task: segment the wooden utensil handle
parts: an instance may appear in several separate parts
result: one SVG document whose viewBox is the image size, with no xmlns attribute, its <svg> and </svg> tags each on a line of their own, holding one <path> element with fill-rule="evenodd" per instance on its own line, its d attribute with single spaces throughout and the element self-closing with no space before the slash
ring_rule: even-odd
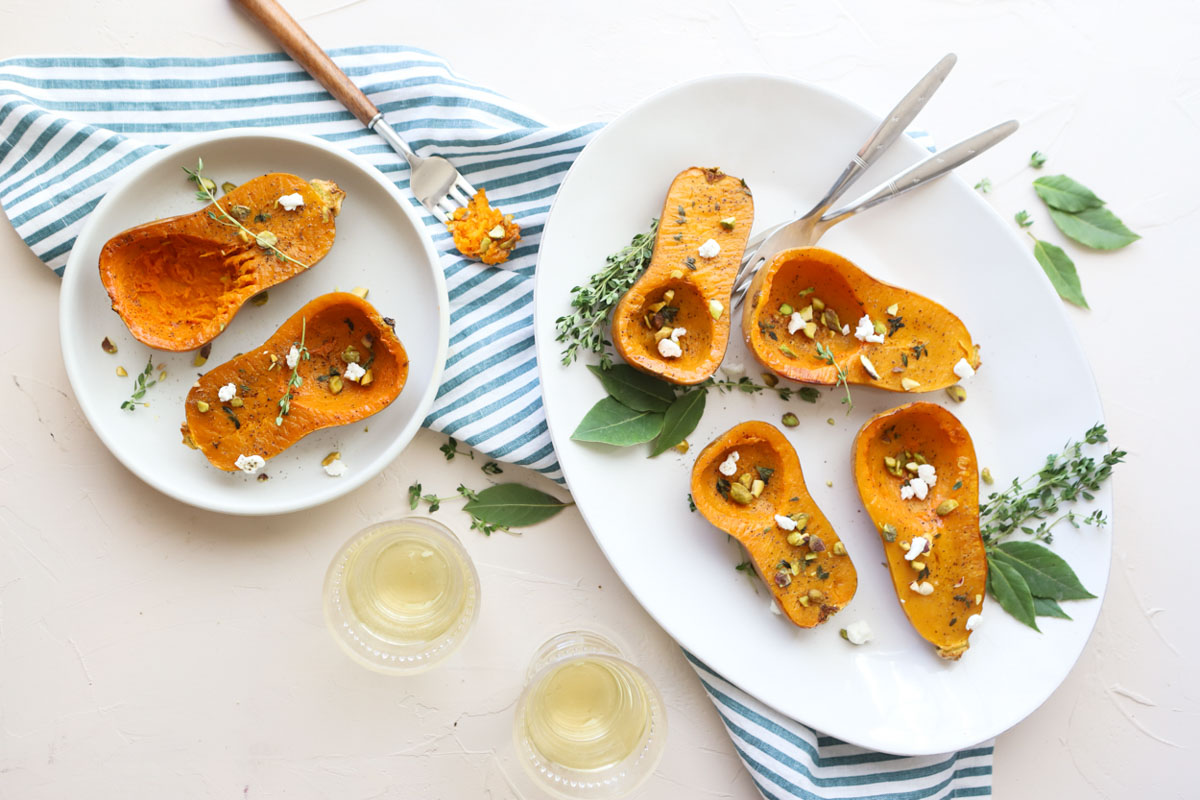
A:
<svg viewBox="0 0 1200 800">
<path fill-rule="evenodd" d="M 276 0 L 234 0 L 247 12 L 265 26 L 281 45 L 285 51 L 363 123 L 368 125 L 379 112 L 377 108 Z"/>
</svg>

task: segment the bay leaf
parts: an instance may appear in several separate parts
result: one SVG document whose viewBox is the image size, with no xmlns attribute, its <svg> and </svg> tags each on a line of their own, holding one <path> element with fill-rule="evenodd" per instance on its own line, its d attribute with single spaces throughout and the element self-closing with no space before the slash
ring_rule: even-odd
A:
<svg viewBox="0 0 1200 800">
<path fill-rule="evenodd" d="M 660 412 L 637 411 L 626 406 L 611 397 L 605 397 L 590 409 L 571 436 L 572 440 L 626 446 L 647 442 L 655 438 L 663 428 L 664 414 Z"/>
<path fill-rule="evenodd" d="M 688 392 L 678 397 L 666 411 L 662 430 L 652 445 L 651 456 L 655 456 L 683 441 L 688 435 L 694 431 L 704 412 L 707 392 L 701 387 Z"/>
<path fill-rule="evenodd" d="M 1036 192 L 1050 208 L 1072 213 L 1103 206 L 1104 202 L 1089 189 L 1066 175 L 1041 176 L 1032 182 Z"/>
<path fill-rule="evenodd" d="M 466 512 L 484 522 L 506 528 L 517 526 L 524 527 L 551 518 L 571 503 L 565 503 L 546 493 L 518 483 L 509 483 L 492 486 L 477 493 L 463 506 Z"/>
<path fill-rule="evenodd" d="M 1090 308 L 1083 294 L 1075 264 L 1060 247 L 1035 238 L 1034 255 L 1060 297 L 1082 308 Z"/>
<path fill-rule="evenodd" d="M 1048 210 L 1057 227 L 1066 235 L 1078 242 L 1092 248 L 1102 250 L 1116 250 L 1126 246 L 1142 237 L 1127 228 L 1122 221 L 1105 207 L 1086 209 L 1076 213 L 1066 213 L 1052 208 Z"/>
<path fill-rule="evenodd" d="M 589 365 L 588 369 L 599 379 L 606 392 L 615 399 L 630 408 L 639 411 L 665 412 L 675 399 L 675 393 L 673 387 L 663 380 L 641 372 L 625 364 L 615 364 L 606 370 L 594 365 Z"/>
<path fill-rule="evenodd" d="M 989 550 L 988 561 L 989 568 L 987 581 L 989 590 L 1004 610 L 1023 623 L 1040 632 L 1036 624 L 1034 600 L 1027 584 L 1022 576 L 1013 566 L 992 556 Z"/>
<path fill-rule="evenodd" d="M 1058 601 L 1091 598 L 1096 597 L 1086 590 L 1074 572 L 1064 559 L 1046 547 L 1034 541 L 1010 541 L 999 544 L 993 551 L 997 558 L 1009 564 L 1020 572 L 1033 596 L 1051 599 Z"/>
</svg>

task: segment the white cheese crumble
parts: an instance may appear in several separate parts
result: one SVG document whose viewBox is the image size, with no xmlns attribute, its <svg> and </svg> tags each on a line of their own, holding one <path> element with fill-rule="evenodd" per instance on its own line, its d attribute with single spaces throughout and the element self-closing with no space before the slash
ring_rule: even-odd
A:
<svg viewBox="0 0 1200 800">
<path fill-rule="evenodd" d="M 286 357 L 286 363 L 289 368 L 295 368 L 300 360 L 300 353 L 297 347 L 294 344 L 290 349 Z"/>
<path fill-rule="evenodd" d="M 251 475 L 256 473 L 265 466 L 265 460 L 262 456 L 254 455 L 247 456 L 243 454 L 238 456 L 235 462 L 235 466 L 243 472 Z"/>
<path fill-rule="evenodd" d="M 793 531 L 796 529 L 797 525 L 795 521 L 789 517 L 783 515 L 775 514 L 774 519 L 777 526 L 785 531 Z"/>
<path fill-rule="evenodd" d="M 685 328 L 680 327 L 673 329 L 670 337 L 659 341 L 657 347 L 659 354 L 666 358 L 677 358 L 681 356 L 683 351 L 678 342 L 679 338 L 688 333 Z"/>
<path fill-rule="evenodd" d="M 737 463 L 740 457 L 739 452 L 735 450 L 730 452 L 725 460 L 719 465 L 718 470 L 722 475 L 729 476 L 733 476 L 737 471 Z"/>
<path fill-rule="evenodd" d="M 926 581 L 919 583 L 915 580 L 909 585 L 911 590 L 923 596 L 927 596 L 933 593 L 934 588 L 930 582 Z"/>
<path fill-rule="evenodd" d="M 346 365 L 343 377 L 347 380 L 357 382 L 365 375 L 366 371 L 364 368 L 357 363 L 351 362 Z"/>
<path fill-rule="evenodd" d="M 324 465 L 323 468 L 326 474 L 331 477 L 339 477 L 345 474 L 349 470 L 345 463 L 340 459 L 335 459 L 329 463 Z"/>
<path fill-rule="evenodd" d="M 926 551 L 929 541 L 923 536 L 918 535 L 914 537 L 904 558 L 909 561 L 913 561 L 919 556 Z"/>
<path fill-rule="evenodd" d="M 775 615 L 782 615 L 782 612 L 775 601 L 771 600 L 773 601 L 769 601 L 769 605 L 771 612 Z"/>
<path fill-rule="evenodd" d="M 849 335 L 850 331 L 850 328 L 848 323 L 842 325 L 841 332 L 844 335 Z"/>
<path fill-rule="evenodd" d="M 854 334 L 855 338 L 865 342 L 880 343 L 884 343 L 885 338 L 884 335 L 875 332 L 874 324 L 869 315 L 864 315 L 858 322 Z"/>
<path fill-rule="evenodd" d="M 794 334 L 805 327 L 806 323 L 799 311 L 791 314 L 788 325 L 788 334 Z"/>
<path fill-rule="evenodd" d="M 902 500 L 908 500 L 914 497 L 920 500 L 926 499 L 928 492 L 928 485 L 918 477 L 912 479 L 907 483 L 901 486 L 900 495 Z"/>
<path fill-rule="evenodd" d="M 968 631 L 976 630 L 981 622 L 981 616 L 977 614 L 973 614 L 968 617 L 965 624 L 965 629 Z"/>
<path fill-rule="evenodd" d="M 976 371 L 965 358 L 960 358 L 958 362 L 954 365 L 953 370 L 954 374 L 961 380 L 965 380 L 974 376 Z"/>
<path fill-rule="evenodd" d="M 715 258 L 721 251 L 720 245 L 715 240 L 710 238 L 699 247 L 698 252 L 702 258 L 709 259 Z"/>
<path fill-rule="evenodd" d="M 293 211 L 304 205 L 304 201 L 302 195 L 298 193 L 287 194 L 280 196 L 277 201 L 279 205 L 288 211 Z"/>
<path fill-rule="evenodd" d="M 935 485 L 937 481 L 936 468 L 931 464 L 921 464 L 917 466 L 917 477 L 921 479 L 927 486 L 931 487 Z"/>
<path fill-rule="evenodd" d="M 237 393 L 237 386 L 233 383 L 229 383 L 219 388 L 218 393 L 218 398 L 220 402 L 227 402 L 233 399 Z"/>
<path fill-rule="evenodd" d="M 853 644 L 860 645 L 867 643 L 872 639 L 873 635 L 870 626 L 866 620 L 860 620 L 846 626 L 845 631 L 846 639 Z"/>
<path fill-rule="evenodd" d="M 746 366 L 738 361 L 733 361 L 726 364 L 722 364 L 721 371 L 726 377 L 733 380 L 737 380 L 744 376 L 746 372 Z"/>
</svg>

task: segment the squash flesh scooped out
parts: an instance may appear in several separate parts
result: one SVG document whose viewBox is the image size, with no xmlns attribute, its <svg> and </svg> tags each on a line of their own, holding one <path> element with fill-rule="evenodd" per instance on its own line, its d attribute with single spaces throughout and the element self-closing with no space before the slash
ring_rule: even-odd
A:
<svg viewBox="0 0 1200 800">
<path fill-rule="evenodd" d="M 817 343 L 824 346 L 847 375 L 847 382 L 899 392 L 924 392 L 947 388 L 961 379 L 955 367 L 970 375 L 958 363 L 964 360 L 972 371 L 980 367 L 979 351 L 962 321 L 943 306 L 917 293 L 876 280 L 844 257 L 819 247 L 804 247 L 782 251 L 759 270 L 748 291 L 742 318 L 742 332 L 747 345 L 759 363 L 778 375 L 807 384 L 836 385 L 838 369 L 817 355 Z M 855 336 L 862 317 L 869 316 L 867 341 Z"/>
<path fill-rule="evenodd" d="M 744 181 L 715 169 L 692 167 L 678 174 L 669 186 L 650 262 L 644 273 L 619 301 L 613 315 L 612 340 L 619 355 L 633 367 L 676 384 L 694 385 L 712 376 L 723 359 L 729 340 L 732 289 L 753 221 L 753 199 Z M 669 356 L 659 350 L 659 341 L 671 338 L 679 353 L 667 346 Z M 683 335 L 670 336 L 674 330 L 686 330 Z"/>
<path fill-rule="evenodd" d="M 908 619 L 919 634 L 934 645 L 940 658 L 957 661 L 969 646 L 968 621 L 981 613 L 987 578 L 987 559 L 979 528 L 978 467 L 970 434 L 950 412 L 932 403 L 918 402 L 880 413 L 866 422 L 855 438 L 852 456 L 854 476 L 862 502 L 881 538 L 897 597 Z M 902 488 L 923 472 L 922 465 L 933 466 L 935 482 L 923 497 L 902 498 Z M 920 553 L 912 552 L 919 538 Z"/>
<path fill-rule="evenodd" d="M 252 179 L 217 199 L 220 211 L 212 204 L 191 213 L 146 223 L 117 234 L 102 247 L 99 260 L 100 275 L 113 307 L 135 338 L 153 348 L 180 352 L 198 348 L 220 334 L 249 298 L 306 270 L 327 254 L 335 239 L 335 220 L 345 193 L 330 181 L 308 181 L 291 174 L 271 173 Z M 290 211 L 279 205 L 278 198 L 295 194 L 301 197 L 304 204 Z M 221 214 L 233 216 L 254 235 L 248 235 Z M 259 242 L 259 234 L 263 243 L 269 243 L 290 258 L 283 258 Z"/>
<path fill-rule="evenodd" d="M 289 318 L 266 342 L 207 372 L 188 393 L 182 433 L 185 445 L 201 450 L 213 465 L 228 472 L 239 469 L 237 458 L 257 456 L 268 460 L 315 430 L 356 422 L 383 410 L 398 397 L 407 379 L 409 360 L 390 324 L 368 302 L 351 293 L 330 293 L 314 299 Z M 293 347 L 297 348 L 296 368 L 301 382 L 292 389 L 286 414 L 279 403 L 288 391 L 293 369 L 286 363 Z M 222 388 L 232 384 L 235 396 L 222 400 Z M 301 356 L 302 343 L 310 358 Z M 356 381 L 349 374 L 363 371 Z"/>
<path fill-rule="evenodd" d="M 696 459 L 691 476 L 691 494 L 696 507 L 709 522 L 739 541 L 745 548 L 778 607 L 793 624 L 807 629 L 822 623 L 846 605 L 855 594 L 858 579 L 851 558 L 830 523 L 807 491 L 797 453 L 783 434 L 770 423 L 751 420 L 729 429 L 704 448 Z M 732 474 L 723 474 L 721 467 L 737 454 Z M 787 528 L 781 525 L 776 515 L 788 518 Z"/>
</svg>

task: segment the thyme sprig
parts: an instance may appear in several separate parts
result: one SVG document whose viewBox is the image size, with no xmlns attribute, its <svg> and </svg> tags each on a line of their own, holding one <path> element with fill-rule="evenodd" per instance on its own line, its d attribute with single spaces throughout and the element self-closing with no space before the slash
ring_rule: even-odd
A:
<svg viewBox="0 0 1200 800">
<path fill-rule="evenodd" d="M 835 367 L 837 378 L 836 386 L 842 386 L 845 390 L 845 397 L 841 402 L 847 406 L 846 414 L 849 414 L 853 408 L 853 402 L 847 378 L 847 372 L 835 359 L 831 351 L 821 342 L 816 342 L 817 357 L 822 361 Z"/>
<path fill-rule="evenodd" d="M 453 437 L 448 437 L 447 442 L 439 448 L 441 452 L 447 461 L 452 461 L 456 455 L 464 455 L 469 457 L 474 461 L 474 452 L 470 450 L 458 450 L 459 441 Z"/>
<path fill-rule="evenodd" d="M 1097 510 L 1085 515 L 1070 510 L 1060 514 L 1061 506 L 1081 499 L 1090 501 L 1103 483 L 1110 477 L 1114 466 L 1124 460 L 1127 452 L 1115 447 L 1098 459 L 1083 453 L 1083 446 L 1108 442 L 1105 425 L 1097 423 L 1086 432 L 1083 441 L 1069 443 L 1061 452 L 1048 455 L 1042 469 L 1025 480 L 1015 479 L 1003 492 L 993 492 L 980 507 L 981 533 L 986 545 L 993 546 L 1018 531 L 1050 545 L 1053 539 L 1052 529 L 1064 520 L 1077 529 L 1085 525 L 1102 526 L 1108 522 L 1102 511 Z"/>
<path fill-rule="evenodd" d="M 151 356 L 142 372 L 135 379 L 135 388 L 130 398 L 121 403 L 120 408 L 124 410 L 135 410 L 138 405 L 148 407 L 149 403 L 141 402 L 147 390 L 156 385 L 157 381 L 151 379 L 153 372 L 153 356 Z"/>
<path fill-rule="evenodd" d="M 310 360 L 310 354 L 306 344 L 306 318 L 302 318 L 302 330 L 300 340 L 297 347 L 298 357 L 295 364 L 292 368 L 292 372 L 287 384 L 287 390 L 278 402 L 280 411 L 275 420 L 276 426 L 281 426 L 284 418 L 290 411 L 290 403 L 293 396 L 292 390 L 301 386 L 302 380 L 299 374 L 299 368 L 301 361 Z"/>
<path fill-rule="evenodd" d="M 757 383 L 748 377 L 741 377 L 736 381 L 725 379 L 708 378 L 697 386 L 704 389 L 714 388 L 723 393 L 738 391 L 749 394 L 756 394 L 766 391 L 775 392 L 783 401 L 788 401 L 797 396 L 806 402 L 815 403 L 819 397 L 819 391 L 813 387 L 807 386 L 800 387 L 778 386 L 769 386 Z"/>
<path fill-rule="evenodd" d="M 189 178 L 198 188 L 197 199 L 208 201 L 216 207 L 218 212 L 208 211 L 208 216 L 220 225 L 237 230 L 241 236 L 249 241 L 253 241 L 260 247 L 272 253 L 278 258 L 295 264 L 307 270 L 310 265 L 296 259 L 277 247 L 278 237 L 268 229 L 256 233 L 247 228 L 232 212 L 235 207 L 232 203 L 229 209 L 222 207 L 214 194 L 216 187 L 215 181 L 202 175 L 203 161 L 198 158 L 196 170 L 182 168 Z"/>
<path fill-rule="evenodd" d="M 571 313 L 556 319 L 557 341 L 564 344 L 562 364 L 569 365 L 577 358 L 581 349 L 600 354 L 600 366 L 607 370 L 612 364 L 612 357 L 608 350 L 609 342 L 606 337 L 606 327 L 610 313 L 623 294 L 633 285 L 649 263 L 659 223 L 655 218 L 647 231 L 636 235 L 627 247 L 606 257 L 604 268 L 592 276 L 586 286 L 576 286 L 571 291 Z"/>
</svg>

